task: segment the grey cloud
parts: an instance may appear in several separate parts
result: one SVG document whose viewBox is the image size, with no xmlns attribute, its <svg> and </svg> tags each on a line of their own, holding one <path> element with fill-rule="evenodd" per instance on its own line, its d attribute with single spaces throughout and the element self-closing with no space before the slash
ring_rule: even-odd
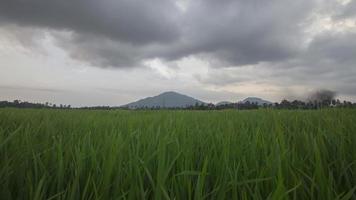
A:
<svg viewBox="0 0 356 200">
<path fill-rule="evenodd" d="M 39 42 L 40 41 L 45 38 L 45 34 L 42 30 L 35 28 L 29 27 L 25 28 L 17 25 L 11 24 L 5 24 L 1 25 L 0 23 L 0 41 L 2 40 L 6 40 L 12 42 L 13 42 L 14 46 L 18 45 L 22 47 L 28 48 L 37 52 L 41 52 L 41 48 Z"/>
<path fill-rule="evenodd" d="M 339 17 L 347 18 L 352 17 L 356 17 L 356 0 L 352 0 L 347 4 L 346 4 L 339 15 Z"/>
<path fill-rule="evenodd" d="M 221 86 L 225 86 L 231 84 L 236 84 L 243 83 L 251 81 L 257 81 L 264 77 L 266 77 L 269 73 L 262 70 L 261 71 L 259 70 L 264 68 L 262 66 L 258 67 L 246 66 L 242 66 L 244 67 L 234 68 L 225 68 L 223 69 L 219 68 L 211 69 L 207 74 L 203 76 L 198 74 L 195 75 L 195 78 L 200 82 L 206 84 Z"/>
<path fill-rule="evenodd" d="M 339 66 L 345 64 L 354 65 L 356 60 L 355 56 L 356 54 L 356 33 L 350 32 L 352 33 L 340 33 L 336 34 L 331 33 L 318 36 L 312 41 L 309 48 L 307 52 L 309 56 L 309 59 L 322 60 L 326 60 L 330 61 Z"/>
<path fill-rule="evenodd" d="M 70 56 L 75 59 L 80 60 L 87 63 L 95 66 L 106 67 L 126 67 L 137 66 L 141 65 L 141 60 L 145 58 L 143 54 L 142 48 L 136 48 L 134 45 L 116 40 L 111 40 L 107 38 L 99 37 L 89 34 L 78 34 L 64 35 L 64 36 L 59 33 L 52 33 L 56 34 L 55 41 L 58 46 L 66 49 Z"/>
<path fill-rule="evenodd" d="M 309 50 L 305 53 L 308 55 L 300 59 L 306 63 L 304 65 L 314 70 L 314 74 L 305 74 L 306 77 L 314 78 L 314 82 L 316 80 L 332 87 L 341 94 L 348 94 L 356 95 L 355 85 L 356 83 L 356 33 L 352 32 L 347 33 L 331 34 L 327 34 L 316 37 L 310 46 Z"/>
<path fill-rule="evenodd" d="M 285 89 L 284 95 L 288 96 L 288 88 L 293 87 L 309 88 L 310 90 L 326 88 L 335 91 L 340 95 L 356 96 L 356 91 L 355 87 L 356 81 L 356 33 L 352 32 L 338 33 L 334 33 L 326 32 L 315 37 L 306 49 L 291 59 L 284 61 L 276 61 L 258 65 L 251 70 L 251 67 L 246 67 L 231 69 L 222 69 L 218 71 L 210 73 L 205 77 L 198 77 L 197 80 L 205 84 L 220 86 L 224 86 L 232 84 L 238 84 L 242 82 L 262 82 Z"/>
<path fill-rule="evenodd" d="M 25 86 L 17 85 L 19 86 L 5 85 L 0 85 L 0 89 L 11 90 L 23 90 L 30 91 L 45 92 L 56 93 L 60 92 L 64 92 L 65 90 L 51 88 L 39 87 L 33 87 Z"/>
<path fill-rule="evenodd" d="M 156 83 L 146 87 L 159 89 L 145 89 L 148 95 L 163 89 L 183 89 L 200 98 L 209 101 L 208 95 L 217 100 L 228 96 L 232 98 L 241 94 L 224 91 L 225 86 L 250 84 L 266 88 L 271 95 L 286 94 L 278 98 L 289 96 L 303 96 L 299 90 L 329 89 L 336 91 L 341 95 L 356 96 L 356 33 L 354 28 L 343 32 L 332 30 L 316 30 L 320 33 L 307 34 L 307 30 L 313 22 L 314 13 L 335 22 L 341 22 L 346 19 L 356 21 L 356 0 L 344 5 L 333 0 L 188 0 L 186 10 L 181 10 L 175 4 L 177 0 L 66 0 L 0 0 L 0 40 L 18 40 L 22 46 L 31 47 L 31 51 L 38 51 L 38 41 L 49 35 L 56 45 L 64 50 L 74 59 L 99 67 L 140 67 L 146 59 L 158 58 L 170 67 L 182 58 L 189 57 L 200 58 L 207 64 L 208 74 L 197 72 L 184 68 L 189 73 L 196 73 L 195 77 L 184 84 L 174 79 L 160 80 L 149 72 L 149 68 L 138 69 L 138 76 L 128 73 L 132 80 L 140 77 L 144 79 L 150 76 Z M 13 88 L 5 88 L 0 86 L 2 90 L 18 90 L 25 91 L 31 96 L 33 92 L 42 93 L 47 89 Z M 107 101 L 114 102 L 116 97 L 130 99 L 120 94 L 128 91 L 113 92 Z M 140 88 L 138 93 L 132 92 L 131 96 L 146 95 L 143 88 L 131 84 L 128 88 Z M 68 91 L 46 91 L 53 93 L 68 93 Z M 317 23 L 316 28 L 324 26 Z M 199 81 L 194 89 L 195 80 Z M 203 88 L 214 88 L 211 91 Z M 78 91 L 70 91 L 72 95 Z M 124 77 L 129 70 L 125 70 Z"/>
<path fill-rule="evenodd" d="M 148 51 L 147 46 L 154 44 L 168 44 L 176 40 L 180 37 L 180 31 L 177 25 L 178 9 L 175 5 L 173 0 L 155 0 L 151 1 L 139 0 L 132 1 L 128 0 L 105 0 L 101 1 L 91 0 L 75 0 L 71 1 L 53 0 L 29 0 L 25 1 L 19 0 L 2 0 L 0 3 L 0 25 L 5 26 L 16 24 L 18 29 L 13 29 L 14 34 L 19 30 L 42 29 L 51 33 L 55 37 L 57 44 L 66 50 L 72 58 L 87 62 L 92 65 L 100 67 L 128 67 L 140 65 L 141 61 L 147 58 Z M 28 41 L 34 40 L 31 36 L 25 33 L 15 35 L 21 40 L 26 37 Z M 69 37 L 61 37 L 55 32 L 71 32 Z M 27 46 L 31 46 L 30 41 Z"/>
<path fill-rule="evenodd" d="M 14 23 L 27 26 L 44 27 L 63 30 L 69 30 L 81 33 L 90 33 L 136 44 L 143 44 L 153 42 L 167 42 L 176 38 L 179 31 L 175 25 L 174 21 L 177 14 L 177 9 L 172 1 L 160 0 L 145 1 L 141 0 L 132 1 L 128 0 L 104 0 L 100 1 L 94 0 L 74 0 L 70 1 L 56 0 L 2 0 L 0 3 L 0 21 Z"/>
<path fill-rule="evenodd" d="M 271 0 L 267 1 L 263 0 L 189 0 L 185 11 L 181 11 L 176 5 L 174 0 L 155 0 L 151 1 L 141 0 L 75 0 L 71 1 L 55 0 L 0 0 L 0 28 L 7 24 L 13 24 L 34 29 L 43 29 L 52 34 L 58 46 L 67 51 L 71 57 L 101 67 L 125 67 L 140 66 L 145 59 L 158 58 L 168 61 L 175 61 L 187 56 L 196 56 L 208 61 L 215 67 L 258 65 L 262 63 L 268 63 L 272 66 L 271 70 L 280 67 L 284 69 L 302 68 L 302 71 L 313 71 L 317 72 L 328 69 L 333 65 L 337 64 L 346 69 L 353 65 L 355 52 L 355 35 L 351 34 L 339 35 L 324 35 L 315 37 L 308 47 L 304 45 L 306 41 L 305 29 L 310 16 L 318 8 L 322 8 L 324 1 L 310 0 Z M 347 16 L 354 12 L 355 0 L 343 7 L 341 11 Z M 229 82 L 234 80 L 235 76 L 228 76 Z M 15 37 L 22 38 L 26 37 L 20 33 Z M 71 34 L 63 36 L 60 32 L 68 32 Z"/>
<path fill-rule="evenodd" d="M 138 65 L 143 60 L 153 58 L 159 58 L 167 60 L 176 60 L 188 56 L 195 55 L 225 65 L 236 65 L 255 64 L 261 62 L 282 60 L 291 57 L 300 51 L 300 44 L 303 39 L 303 30 L 300 25 L 309 15 L 315 3 L 309 0 L 293 1 L 278 0 L 268 1 L 257 0 L 249 1 L 241 1 L 226 0 L 222 1 L 210 0 L 189 1 L 186 12 L 180 11 L 173 0 L 158 0 L 150 1 L 138 0 L 134 1 L 124 0 L 105 0 L 101 1 L 91 0 L 78 0 L 70 1 L 54 0 L 50 1 L 44 0 L 1 0 L 0 5 L 0 22 L 7 23 L 13 23 L 23 26 L 44 28 L 48 30 L 66 31 L 73 32 L 75 37 L 61 41 L 57 39 L 74 58 L 87 61 L 97 66 L 129 67 Z"/>
<path fill-rule="evenodd" d="M 234 1 L 230 0 L 218 1 L 211 0 L 207 1 L 192 1 L 185 15 L 184 26 L 184 40 L 180 46 L 167 52 L 165 56 L 172 59 L 176 59 L 186 55 L 199 54 L 208 59 L 216 59 L 226 62 L 225 65 L 238 65 L 255 64 L 260 62 L 282 60 L 291 57 L 300 51 L 303 40 L 304 41 L 302 24 L 310 14 L 315 5 L 314 1 L 283 1 L 279 0 L 269 1 Z"/>
</svg>

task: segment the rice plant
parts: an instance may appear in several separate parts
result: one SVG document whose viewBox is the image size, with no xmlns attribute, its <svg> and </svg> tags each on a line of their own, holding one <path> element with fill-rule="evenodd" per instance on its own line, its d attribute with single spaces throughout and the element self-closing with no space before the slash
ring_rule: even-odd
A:
<svg viewBox="0 0 356 200">
<path fill-rule="evenodd" d="M 28 109 L 0 109 L 0 199 L 169 199 L 330 199 L 356 199 L 356 110 L 348 109 L 333 109 L 306 111 L 269 110 L 241 111 L 232 110 L 220 111 L 103 111 Z"/>
</svg>

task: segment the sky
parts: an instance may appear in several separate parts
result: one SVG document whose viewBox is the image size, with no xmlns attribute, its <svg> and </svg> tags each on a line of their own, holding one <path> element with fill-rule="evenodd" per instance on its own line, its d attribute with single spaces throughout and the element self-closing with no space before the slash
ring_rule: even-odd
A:
<svg viewBox="0 0 356 200">
<path fill-rule="evenodd" d="M 180 0 L 25 0 L 0 0 L 0 100 L 13 100 L 18 99 L 33 102 L 47 102 L 77 106 L 111 105 L 116 106 L 124 104 L 149 96 L 153 96 L 166 91 L 176 91 L 207 102 L 232 101 L 236 102 L 250 96 L 256 96 L 272 101 L 304 99 L 314 91 L 324 89 L 336 91 L 340 99 L 356 101 L 356 0 Z"/>
</svg>

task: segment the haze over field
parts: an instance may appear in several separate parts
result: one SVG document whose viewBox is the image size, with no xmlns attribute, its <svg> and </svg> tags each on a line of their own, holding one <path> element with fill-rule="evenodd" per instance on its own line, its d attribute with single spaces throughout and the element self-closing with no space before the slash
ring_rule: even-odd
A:
<svg viewBox="0 0 356 200">
<path fill-rule="evenodd" d="M 174 91 L 194 97 L 204 102 L 237 101 L 252 96 L 260 97 L 274 102 L 283 99 L 305 98 L 305 94 L 323 88 L 338 92 L 338 98 L 356 101 L 356 0 L 350 0 L 258 0 L 254 1 L 236 0 L 156 0 L 148 1 L 104 0 L 100 1 L 88 0 L 65 1 L 61 0 L 0 0 L 0 100 L 10 100 L 19 99 L 34 102 L 49 102 L 78 106 L 107 105 L 118 106 L 167 91 Z"/>
</svg>

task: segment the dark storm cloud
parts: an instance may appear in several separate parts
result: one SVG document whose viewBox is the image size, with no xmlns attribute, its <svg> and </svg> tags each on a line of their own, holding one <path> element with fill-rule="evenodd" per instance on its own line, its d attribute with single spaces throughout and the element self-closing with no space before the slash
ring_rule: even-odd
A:
<svg viewBox="0 0 356 200">
<path fill-rule="evenodd" d="M 153 0 L 149 1 L 141 0 L 103 0 L 99 1 L 95 0 L 24 0 L 0 0 L 0 20 L 4 22 L 8 22 L 26 26 L 45 27 L 56 29 L 70 30 L 80 33 L 89 33 L 135 44 L 144 44 L 152 42 L 167 42 L 173 40 L 177 37 L 179 31 L 174 25 L 175 15 L 177 11 L 172 1 L 162 0 Z"/>
<path fill-rule="evenodd" d="M 53 36 L 56 44 L 68 52 L 71 57 L 99 67 L 127 67 L 140 66 L 145 59 L 158 58 L 168 61 L 175 61 L 187 56 L 196 56 L 208 61 L 215 67 L 223 67 L 253 65 L 268 63 L 274 68 L 293 69 L 297 67 L 302 67 L 304 72 L 310 70 L 317 72 L 328 70 L 334 65 L 340 68 L 349 70 L 355 61 L 353 57 L 355 53 L 354 34 L 334 35 L 323 34 L 314 38 L 310 44 L 306 46 L 306 29 L 315 10 L 321 9 L 327 2 L 330 7 L 334 7 L 341 10 L 337 14 L 343 13 L 344 19 L 355 14 L 355 0 L 344 6 L 332 6 L 337 1 L 297 0 L 192 0 L 188 2 L 184 10 L 179 9 L 175 0 L 71 0 L 0 0 L 0 27 L 10 24 L 35 29 L 44 29 Z M 18 33 L 18 38 L 27 38 Z"/>
<path fill-rule="evenodd" d="M 80 34 L 62 35 L 54 32 L 55 37 L 55 41 L 59 47 L 66 49 L 70 56 L 75 59 L 91 64 L 95 66 L 104 67 L 109 67 L 113 66 L 118 67 L 126 67 L 137 66 L 141 65 L 141 62 L 144 58 L 145 60 L 143 48 L 138 48 L 134 45 L 130 43 L 124 42 L 117 40 L 112 40 L 107 38 L 99 37 L 89 34 Z"/>
<path fill-rule="evenodd" d="M 55 37 L 58 44 L 70 53 L 72 57 L 99 67 L 126 67 L 137 66 L 141 61 L 147 57 L 147 46 L 151 45 L 168 44 L 178 39 L 180 35 L 177 19 L 179 12 L 173 1 L 168 0 L 155 0 L 151 1 L 141 0 L 104 0 L 100 1 L 94 0 L 75 0 L 71 1 L 55 0 L 0 0 L 0 25 L 16 24 L 23 29 L 23 27 L 34 28 L 42 28 L 52 32 L 71 32 L 71 37 Z M 30 42 L 31 37 L 26 36 Z M 61 34 L 53 34 L 58 36 Z"/>
<path fill-rule="evenodd" d="M 186 55 L 195 54 L 199 54 L 208 59 L 223 61 L 225 65 L 237 65 L 254 64 L 265 61 L 273 61 L 286 59 L 294 55 L 300 51 L 300 45 L 303 40 L 303 27 L 302 23 L 307 19 L 315 5 L 313 1 L 308 0 L 294 1 L 283 1 L 279 0 L 267 1 L 260 1 L 256 0 L 250 1 L 240 1 L 226 0 L 222 1 L 208 0 L 197 0 L 192 2 L 184 16 L 185 34 L 184 40 L 180 47 L 167 52 L 166 56 L 176 59 Z"/>
<path fill-rule="evenodd" d="M 303 39 L 303 31 L 301 23 L 308 17 L 315 3 L 309 0 L 293 1 L 278 0 L 266 1 L 259 0 L 247 1 L 221 0 L 204 0 L 189 1 L 185 11 L 179 10 L 174 0 L 156 0 L 152 1 L 138 0 L 134 1 L 124 0 L 76 0 L 72 1 L 54 0 L 1 0 L 0 5 L 0 23 L 12 23 L 27 27 L 37 27 L 52 30 L 73 32 L 73 38 L 66 38 L 62 41 L 57 38 L 59 44 L 67 50 L 74 58 L 84 60 L 100 67 L 110 66 L 117 67 L 137 66 L 143 60 L 151 58 L 159 58 L 169 60 L 175 60 L 192 55 L 197 55 L 217 63 L 234 66 L 287 59 L 300 51 L 300 43 Z"/>
</svg>

